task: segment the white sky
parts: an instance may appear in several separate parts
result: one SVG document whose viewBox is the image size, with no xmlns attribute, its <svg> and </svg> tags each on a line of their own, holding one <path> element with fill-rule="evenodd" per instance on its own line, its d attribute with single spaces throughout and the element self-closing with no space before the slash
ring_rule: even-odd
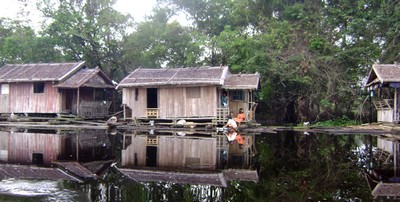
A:
<svg viewBox="0 0 400 202">
<path fill-rule="evenodd" d="M 117 0 L 117 2 L 114 6 L 114 8 L 124 14 L 131 14 L 136 22 L 144 21 L 145 16 L 151 14 L 152 9 L 155 4 L 156 6 L 156 0 Z M 17 18 L 18 11 L 23 7 L 24 2 L 28 2 L 28 8 L 31 13 L 30 15 L 31 19 L 34 23 L 39 22 L 40 14 L 36 9 L 36 0 L 0 0 L 0 17 L 8 17 L 13 19 Z M 34 20 L 37 18 L 39 20 Z"/>
</svg>

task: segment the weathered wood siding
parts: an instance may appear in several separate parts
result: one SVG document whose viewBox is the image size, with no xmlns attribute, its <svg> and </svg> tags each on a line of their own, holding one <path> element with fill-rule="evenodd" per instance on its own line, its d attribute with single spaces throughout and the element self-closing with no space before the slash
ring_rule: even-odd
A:
<svg viewBox="0 0 400 202">
<path fill-rule="evenodd" d="M 194 87 L 170 88 L 163 88 L 159 89 L 159 100 L 160 116 L 164 118 L 185 117 L 197 117 L 212 116 L 216 116 L 217 106 L 218 103 L 217 90 L 215 86 L 207 87 L 198 87 L 200 95 L 197 97 L 190 96 L 190 94 L 197 94 L 198 90 Z M 194 93 L 190 92 L 192 91 L 197 91 Z"/>
<path fill-rule="evenodd" d="M 64 136 L 55 134 L 26 133 L 9 133 L 8 158 L 8 162 L 13 163 L 30 164 L 32 161 L 32 153 L 39 153 L 43 154 L 43 161 L 45 165 L 50 165 L 51 161 L 56 160 L 61 152 L 62 152 L 62 148 Z"/>
<path fill-rule="evenodd" d="M 183 168 L 195 169 L 198 168 L 210 170 L 214 170 L 216 168 L 217 156 L 216 146 L 217 146 L 217 138 L 202 138 L 198 139 L 192 138 L 180 138 L 169 136 L 159 136 L 158 165 L 160 167 Z"/>
<path fill-rule="evenodd" d="M 393 122 L 393 118 L 394 110 L 392 109 L 380 109 L 382 110 L 377 110 L 377 121 L 380 122 L 387 122 L 391 123 Z"/>
<path fill-rule="evenodd" d="M 199 168 L 213 170 L 216 168 L 217 158 L 217 138 L 192 138 L 168 136 L 158 136 L 158 145 L 148 145 L 151 146 L 155 146 L 158 148 L 157 155 L 157 167 L 170 168 L 183 168 L 194 169 Z M 140 167 L 146 166 L 146 144 L 147 136 L 126 136 L 126 138 L 131 138 L 131 144 L 124 150 L 122 152 L 121 162 L 122 166 L 134 166 L 135 158 L 135 153 L 137 158 L 137 166 Z"/>
<path fill-rule="evenodd" d="M 0 113 L 3 112 L 7 112 L 11 111 L 9 109 L 9 95 L 6 95 L 0 94 Z"/>
<path fill-rule="evenodd" d="M 2 109 L 1 113 L 25 113 L 23 112 L 30 113 L 56 113 L 59 111 L 61 102 L 59 100 L 60 95 L 56 89 L 51 82 L 45 82 L 44 93 L 33 93 L 33 83 L 10 83 L 10 91 L 8 97 L 8 108 L 2 105 Z"/>
<path fill-rule="evenodd" d="M 217 89 L 214 85 L 210 87 L 201 87 L 189 88 L 184 87 L 168 88 L 158 88 L 158 105 L 160 118 L 189 117 L 193 117 L 216 116 L 216 111 L 218 104 Z M 132 109 L 132 117 L 146 117 L 147 99 L 147 89 L 139 87 L 136 100 L 136 92 L 135 88 L 123 88 L 123 104 L 125 104 Z M 199 97 L 192 97 L 187 95 L 193 93 L 190 91 L 194 91 L 199 92 Z M 195 88 L 199 88 L 199 91 L 195 89 Z"/>
<path fill-rule="evenodd" d="M 138 88 L 137 99 L 136 101 L 136 88 L 123 88 L 123 98 L 122 103 L 127 105 L 128 107 L 132 109 L 132 117 L 128 117 L 126 118 L 141 117 L 145 117 L 146 115 L 147 101 L 147 90 L 144 88 Z"/>
<path fill-rule="evenodd" d="M 393 141 L 378 137 L 377 140 L 377 146 L 378 148 L 383 150 L 384 151 L 391 153 L 389 154 L 394 154 L 394 149 L 396 148 L 394 148 L 397 144 L 397 148 L 399 146 L 398 143 L 393 142 Z"/>
<path fill-rule="evenodd" d="M 135 166 L 135 153 L 137 157 L 137 166 L 142 167 L 146 166 L 146 144 L 147 136 L 128 136 L 130 135 L 124 137 L 127 138 L 131 139 L 131 144 L 121 151 L 121 165 L 124 166 Z"/>
<path fill-rule="evenodd" d="M 9 133 L 10 132 L 0 131 L 0 161 L 8 162 L 8 149 L 9 137 Z"/>
</svg>

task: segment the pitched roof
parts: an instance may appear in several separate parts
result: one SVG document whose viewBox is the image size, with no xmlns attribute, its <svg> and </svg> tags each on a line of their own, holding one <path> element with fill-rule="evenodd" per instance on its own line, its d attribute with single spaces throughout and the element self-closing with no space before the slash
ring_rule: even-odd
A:
<svg viewBox="0 0 400 202">
<path fill-rule="evenodd" d="M 0 82 L 20 82 L 43 81 L 60 81 L 64 79 L 70 75 L 84 66 L 85 62 L 81 61 L 80 62 L 62 63 L 48 63 L 26 64 L 7 64 L 0 68 Z"/>
<path fill-rule="evenodd" d="M 103 88 L 115 88 L 115 87 L 112 82 L 105 74 L 101 69 L 97 67 L 98 68 L 92 69 L 81 69 L 61 83 L 55 86 L 55 87 L 62 88 L 76 88 L 82 87 Z"/>
<path fill-rule="evenodd" d="M 118 87 L 129 87 L 150 86 L 171 85 L 169 86 L 184 85 L 192 85 L 196 86 L 203 85 L 222 85 L 224 78 L 227 73 L 228 67 L 201 67 L 197 68 L 181 68 L 159 69 L 145 69 L 141 68 L 137 69 L 121 81 Z"/>
<path fill-rule="evenodd" d="M 259 74 L 230 74 L 227 66 L 222 67 L 209 67 L 187 68 L 158 69 L 145 69 L 141 68 L 137 69 L 121 81 L 117 88 L 132 87 L 153 87 L 169 85 L 170 86 L 208 86 L 212 85 L 217 86 L 222 86 L 222 88 L 233 89 L 257 89 L 259 81 Z"/>
<path fill-rule="evenodd" d="M 398 197 L 400 193 L 400 183 L 387 183 L 381 182 L 376 185 L 376 186 L 372 191 L 372 195 L 375 197 L 380 197 L 378 196 L 387 197 Z"/>
<path fill-rule="evenodd" d="M 259 178 L 256 170 L 249 170 L 237 169 L 223 170 L 220 172 L 191 172 L 179 171 L 149 170 L 141 169 L 119 168 L 115 166 L 113 168 L 115 169 L 132 180 L 138 182 L 171 182 L 181 184 L 190 184 L 197 185 L 197 184 L 218 186 L 225 187 L 227 186 L 227 181 L 235 180 L 244 181 L 253 181 L 258 182 Z"/>
<path fill-rule="evenodd" d="M 257 89 L 259 85 L 259 74 L 257 73 L 253 74 L 232 74 L 228 75 L 226 81 L 223 86 L 223 88 L 228 89 Z"/>
<path fill-rule="evenodd" d="M 23 165 L 1 164 L 0 165 L 0 179 L 6 179 L 10 178 L 21 179 L 36 179 L 63 180 L 67 180 L 80 182 L 82 181 L 57 168 L 49 168 L 33 166 Z"/>
<path fill-rule="evenodd" d="M 374 64 L 369 74 L 366 84 L 366 86 L 370 86 L 374 84 L 380 83 L 382 84 L 387 83 L 391 83 L 400 82 L 400 65 L 396 64 Z"/>
</svg>

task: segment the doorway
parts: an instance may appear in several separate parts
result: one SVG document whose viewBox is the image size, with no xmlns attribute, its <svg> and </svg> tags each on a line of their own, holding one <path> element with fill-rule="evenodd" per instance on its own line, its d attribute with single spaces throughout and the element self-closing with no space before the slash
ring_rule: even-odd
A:
<svg viewBox="0 0 400 202">
<path fill-rule="evenodd" d="M 157 88 L 148 88 L 147 91 L 147 108 L 158 108 L 158 98 L 157 94 L 158 94 Z"/>
<path fill-rule="evenodd" d="M 156 167 L 157 165 L 157 152 L 158 148 L 155 146 L 147 146 L 146 149 L 146 166 L 151 167 Z"/>
</svg>

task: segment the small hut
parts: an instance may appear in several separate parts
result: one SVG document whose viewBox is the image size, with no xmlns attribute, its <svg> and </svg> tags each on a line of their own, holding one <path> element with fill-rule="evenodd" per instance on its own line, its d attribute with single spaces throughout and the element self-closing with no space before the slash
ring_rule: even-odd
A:
<svg viewBox="0 0 400 202">
<path fill-rule="evenodd" d="M 99 118 L 108 116 L 108 109 L 110 105 L 109 97 L 115 87 L 111 81 L 100 68 L 90 69 L 86 67 L 85 62 L 60 63 L 17 64 L 8 64 L 0 68 L 0 114 L 7 114 L 72 114 L 86 118 Z"/>
<path fill-rule="evenodd" d="M 399 104 L 398 99 L 399 95 L 398 88 L 400 88 L 400 65 L 396 64 L 374 64 L 369 74 L 366 84 L 370 92 L 370 97 L 374 96 L 372 100 L 373 104 L 377 111 L 377 122 L 383 122 L 398 123 L 400 118 L 399 113 Z M 373 94 L 377 91 L 376 95 Z"/>
<path fill-rule="evenodd" d="M 158 118 L 167 119 L 190 118 L 217 118 L 221 120 L 225 120 L 228 113 L 232 112 L 236 115 L 242 107 L 248 121 L 256 119 L 254 115 L 256 104 L 253 97 L 254 91 L 259 87 L 259 74 L 231 74 L 228 67 L 209 67 L 187 68 L 157 69 L 147 69 L 141 68 L 137 69 L 121 81 L 117 88 L 122 90 L 124 110 L 124 116 L 126 119 L 139 118 Z M 228 101 L 227 105 L 223 105 L 221 101 L 223 93 L 228 96 Z"/>
</svg>

